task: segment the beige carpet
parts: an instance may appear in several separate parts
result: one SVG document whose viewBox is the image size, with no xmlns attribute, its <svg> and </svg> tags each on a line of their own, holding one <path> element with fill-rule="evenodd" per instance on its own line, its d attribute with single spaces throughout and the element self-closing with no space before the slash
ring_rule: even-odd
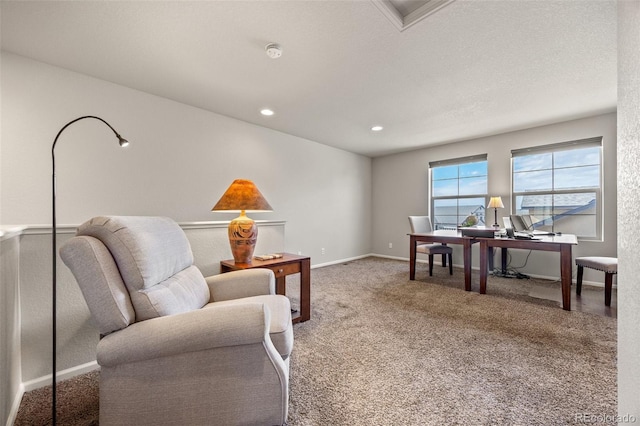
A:
<svg viewBox="0 0 640 426">
<path fill-rule="evenodd" d="M 532 425 L 583 424 L 578 417 L 585 414 L 616 415 L 616 319 L 576 311 L 566 312 L 555 302 L 529 296 L 540 288 L 560 292 L 559 284 L 536 280 L 518 280 L 489 277 L 488 295 L 479 295 L 475 285 L 473 292 L 464 292 L 462 271 L 454 269 L 453 278 L 441 267 L 434 268 L 434 277 L 428 278 L 426 265 L 418 265 L 417 281 L 408 281 L 408 262 L 372 257 L 347 263 L 312 270 L 312 320 L 295 326 L 295 344 L 291 362 L 289 425 Z M 63 410 L 59 418 L 59 425 L 97 424 L 97 374 L 80 376 L 69 388 L 82 395 L 84 403 L 76 404 L 72 390 L 58 397 Z M 50 411 L 47 402 L 32 395 L 26 394 L 16 425 L 45 425 Z M 297 281 L 289 280 L 289 294 L 296 295 Z"/>
<path fill-rule="evenodd" d="M 525 425 L 582 424 L 577 417 L 584 413 L 616 415 L 616 319 L 575 312 L 562 311 L 557 302 L 528 297 L 531 288 L 548 287 L 560 292 L 560 284 L 536 280 L 519 280 L 489 277 L 488 295 L 464 291 L 462 270 L 455 270 L 452 279 L 442 267 L 434 267 L 434 276 L 429 279 L 426 265 L 418 265 L 417 281 L 408 281 L 408 263 L 371 257 L 346 264 L 317 269 L 312 272 L 313 320 L 298 325 L 291 369 L 290 425 Z"/>
</svg>

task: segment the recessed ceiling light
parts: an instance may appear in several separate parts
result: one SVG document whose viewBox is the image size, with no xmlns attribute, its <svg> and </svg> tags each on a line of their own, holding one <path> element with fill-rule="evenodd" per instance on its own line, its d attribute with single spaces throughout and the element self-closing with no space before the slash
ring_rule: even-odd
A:
<svg viewBox="0 0 640 426">
<path fill-rule="evenodd" d="M 270 109 L 266 108 L 260 111 L 261 114 L 265 116 L 270 116 L 274 115 L 274 111 Z"/>
<path fill-rule="evenodd" d="M 383 126 L 377 125 L 372 127 L 371 126 L 371 131 L 377 132 L 383 130 Z"/>
</svg>

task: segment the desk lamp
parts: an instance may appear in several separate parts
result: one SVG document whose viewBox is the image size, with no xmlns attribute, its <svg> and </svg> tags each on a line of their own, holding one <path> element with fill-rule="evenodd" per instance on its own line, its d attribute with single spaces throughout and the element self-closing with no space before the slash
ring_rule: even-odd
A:
<svg viewBox="0 0 640 426">
<path fill-rule="evenodd" d="M 497 220 L 497 208 L 504 208 L 504 206 L 502 200 L 500 196 L 496 196 L 498 197 L 491 197 L 489 203 L 487 207 L 490 208 L 494 208 L 494 222 L 493 226 L 497 228 L 499 228 L 499 226 Z"/>
</svg>

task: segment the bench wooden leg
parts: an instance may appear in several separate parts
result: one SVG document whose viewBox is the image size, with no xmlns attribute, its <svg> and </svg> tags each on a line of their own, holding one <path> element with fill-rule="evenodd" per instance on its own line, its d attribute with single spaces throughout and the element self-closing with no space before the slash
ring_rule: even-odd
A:
<svg viewBox="0 0 640 426">
<path fill-rule="evenodd" d="M 611 303 L 612 287 L 613 275 L 612 273 L 606 273 L 605 276 L 605 305 L 610 307 Z"/>
<path fill-rule="evenodd" d="M 581 294 L 583 275 L 583 266 L 578 266 L 577 270 L 576 289 L 576 294 L 579 295 Z"/>
<path fill-rule="evenodd" d="M 451 276 L 453 274 L 452 267 L 452 255 L 450 252 L 448 255 L 449 267 L 449 271 Z"/>
</svg>

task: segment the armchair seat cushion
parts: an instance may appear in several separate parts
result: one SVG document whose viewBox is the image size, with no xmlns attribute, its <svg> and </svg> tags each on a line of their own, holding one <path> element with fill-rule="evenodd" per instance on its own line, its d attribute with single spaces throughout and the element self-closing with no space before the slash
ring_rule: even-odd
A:
<svg viewBox="0 0 640 426">
<path fill-rule="evenodd" d="M 290 303 L 288 298 L 282 295 L 262 295 L 211 303 L 205 306 L 205 308 L 213 306 L 219 307 L 251 303 L 259 303 L 263 304 L 269 308 L 270 320 L 269 334 L 272 342 L 279 354 L 285 359 L 292 353 L 294 337 L 291 316 Z"/>
</svg>

